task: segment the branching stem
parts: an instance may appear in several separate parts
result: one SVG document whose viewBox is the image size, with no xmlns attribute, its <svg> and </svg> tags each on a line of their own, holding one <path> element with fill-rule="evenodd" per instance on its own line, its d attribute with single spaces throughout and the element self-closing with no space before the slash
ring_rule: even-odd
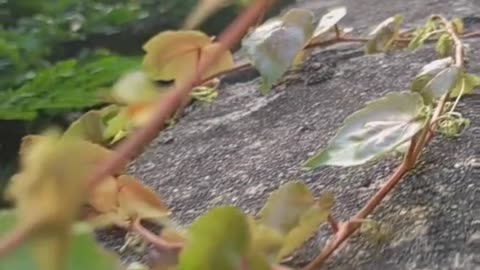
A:
<svg viewBox="0 0 480 270">
<path fill-rule="evenodd" d="M 444 112 L 446 102 L 450 94 L 447 93 L 441 97 L 432 116 L 427 122 L 421 133 L 412 139 L 408 150 L 402 162 L 399 166 L 386 182 L 383 187 L 374 194 L 362 209 L 361 209 L 348 221 L 340 225 L 338 230 L 331 241 L 326 246 L 320 254 L 309 264 L 303 270 L 315 270 L 322 266 L 325 261 L 332 255 L 334 251 L 337 251 L 340 247 L 362 224 L 356 221 L 366 219 L 386 196 L 403 178 L 406 173 L 413 168 L 420 157 L 423 149 L 432 138 L 434 134 L 431 130 L 431 126 L 436 124 L 437 120 Z M 453 40 L 455 45 L 455 65 L 461 69 L 464 63 L 463 44 L 459 37 L 448 20 L 441 16 L 435 15 L 434 17 L 442 21 Z"/>
</svg>

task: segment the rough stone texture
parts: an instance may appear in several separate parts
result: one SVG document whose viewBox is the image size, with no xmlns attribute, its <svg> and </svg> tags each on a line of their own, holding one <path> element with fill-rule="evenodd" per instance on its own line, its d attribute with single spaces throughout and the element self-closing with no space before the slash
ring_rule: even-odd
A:
<svg viewBox="0 0 480 270">
<path fill-rule="evenodd" d="M 291 72 L 270 96 L 261 96 L 259 79 L 241 83 L 229 83 L 222 86 L 219 100 L 210 105 L 196 104 L 174 128 L 165 132 L 155 140 L 141 157 L 131 165 L 130 172 L 139 177 L 161 195 L 171 207 L 174 219 L 186 225 L 212 207 L 225 204 L 237 205 L 249 213 L 256 213 L 263 204 L 269 193 L 287 181 L 298 180 L 307 183 L 317 195 L 331 190 L 336 196 L 335 216 L 342 220 L 356 212 L 392 172 L 399 160 L 393 156 L 374 164 L 349 168 L 326 167 L 310 172 L 300 171 L 300 164 L 317 151 L 325 146 L 346 117 L 369 101 L 381 97 L 388 92 L 407 90 L 412 79 L 422 66 L 437 58 L 429 46 L 414 53 L 408 51 L 364 56 L 355 45 L 321 51 L 310 59 L 300 72 Z M 330 258 L 327 269 L 480 269 L 480 143 L 480 97 L 478 93 L 463 99 L 458 108 L 461 113 L 472 121 L 470 127 L 461 137 L 454 139 L 437 136 L 428 148 L 419 166 L 384 201 L 371 218 L 386 223 L 394 229 L 393 240 L 375 245 L 364 236 L 357 233 L 340 252 Z M 436 13 L 467 18 L 469 28 L 480 29 L 478 13 L 480 8 L 478 1 L 437 1 L 433 0 L 413 1 L 381 1 L 377 0 L 325 1 L 299 1 L 298 6 L 308 7 L 320 15 L 326 8 L 344 3 L 349 10 L 344 24 L 355 27 L 357 33 L 365 34 L 377 23 L 396 13 L 405 14 L 407 26 L 421 25 L 429 14 Z M 328 228 L 322 228 L 290 263 L 296 266 L 303 265 L 312 259 L 325 243 L 329 235 Z M 470 39 L 468 72 L 480 73 L 480 45 L 478 39 Z M 109 246 L 119 246 L 121 240 L 109 234 Z"/>
</svg>

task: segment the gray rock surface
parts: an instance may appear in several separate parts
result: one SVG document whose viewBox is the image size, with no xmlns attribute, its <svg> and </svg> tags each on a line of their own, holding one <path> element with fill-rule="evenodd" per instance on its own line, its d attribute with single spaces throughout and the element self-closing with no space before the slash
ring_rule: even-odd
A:
<svg viewBox="0 0 480 270">
<path fill-rule="evenodd" d="M 247 213 L 256 213 L 271 192 L 287 181 L 296 180 L 305 182 L 318 195 L 326 191 L 334 192 L 336 199 L 334 214 L 339 220 L 344 220 L 357 211 L 393 171 L 399 160 L 393 156 L 374 164 L 349 168 L 326 167 L 310 172 L 300 171 L 300 164 L 327 144 L 345 118 L 369 101 L 380 97 L 389 92 L 406 90 L 421 67 L 437 57 L 430 46 L 413 53 L 405 51 L 364 56 L 355 44 L 321 51 L 307 61 L 300 72 L 290 72 L 270 96 L 260 95 L 258 78 L 250 81 L 234 83 L 230 80 L 221 87 L 219 99 L 212 104 L 194 104 L 188 114 L 173 128 L 161 134 L 131 166 L 130 171 L 159 193 L 171 207 L 173 218 L 182 224 L 187 225 L 211 207 L 227 204 L 239 206 Z M 393 227 L 393 238 L 390 242 L 375 244 L 363 235 L 357 233 L 341 251 L 333 255 L 324 269 L 480 269 L 480 95 L 477 89 L 477 93 L 462 100 L 458 110 L 471 121 L 471 126 L 461 137 L 454 139 L 438 136 L 432 141 L 418 167 L 384 201 L 371 218 Z M 357 34 L 365 34 L 386 17 L 399 13 L 404 14 L 407 27 L 420 26 L 430 14 L 438 13 L 466 18 L 469 29 L 480 29 L 479 20 L 480 2 L 472 0 L 443 1 L 427 0 L 382 1 L 376 0 L 325 1 L 303 0 L 297 6 L 306 7 L 321 15 L 326 8 L 342 4 L 347 5 L 348 13 L 343 24 L 354 27 Z M 305 247 L 298 251 L 291 263 L 295 266 L 305 265 L 319 252 L 329 236 L 329 230 L 324 225 Z M 468 71 L 480 75 L 480 39 L 470 39 Z M 102 237 L 112 247 L 118 247 L 122 239 L 112 233 Z"/>
</svg>

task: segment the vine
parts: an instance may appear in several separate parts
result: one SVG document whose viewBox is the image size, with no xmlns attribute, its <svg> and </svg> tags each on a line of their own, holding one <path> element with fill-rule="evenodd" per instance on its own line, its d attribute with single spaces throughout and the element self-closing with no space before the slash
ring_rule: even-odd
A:
<svg viewBox="0 0 480 270">
<path fill-rule="evenodd" d="M 431 15 L 425 26 L 413 31 L 401 32 L 402 17 L 398 15 L 387 19 L 376 27 L 367 38 L 348 36 L 349 30 L 338 25 L 347 12 L 343 7 L 334 9 L 322 17 L 315 27 L 313 13 L 303 9 L 292 9 L 280 17 L 271 19 L 254 28 L 274 1 L 267 0 L 251 1 L 247 9 L 217 38 L 213 39 L 198 31 L 188 30 L 161 32 L 146 43 L 142 70 L 126 74 L 114 84 L 107 99 L 111 104 L 98 110 L 89 111 L 72 124 L 65 132 L 54 131 L 24 137 L 20 152 L 20 171 L 13 177 L 7 194 L 16 204 L 16 210 L 0 212 L 0 231 L 5 233 L 0 242 L 0 267 L 8 269 L 30 269 L 34 268 L 54 270 L 71 269 L 119 269 L 118 259 L 98 248 L 92 236 L 92 229 L 115 226 L 127 230 L 126 249 L 138 242 L 151 244 L 162 256 L 153 262 L 152 269 L 256 269 L 286 269 L 281 263 L 309 239 L 322 224 L 329 224 L 334 235 L 317 257 L 303 269 L 308 270 L 318 269 L 355 232 L 365 224 L 375 227 L 376 221 L 367 218 L 409 171 L 413 170 L 424 149 L 436 133 L 457 137 L 469 124 L 455 109 L 462 96 L 471 93 L 480 83 L 480 78 L 464 70 L 465 52 L 462 39 L 480 36 L 480 32 L 465 33 L 460 19 L 449 20 L 440 15 Z M 125 167 L 191 100 L 214 101 L 221 76 L 253 66 L 263 78 L 262 92 L 267 95 L 288 69 L 301 64 L 316 47 L 325 47 L 342 42 L 364 43 L 366 53 L 377 53 L 406 48 L 415 49 L 427 42 L 436 42 L 436 51 L 441 58 L 423 67 L 412 83 L 410 91 L 393 92 L 366 104 L 363 108 L 349 116 L 327 146 L 303 164 L 303 168 L 310 170 L 323 166 L 355 166 L 379 159 L 393 151 L 404 152 L 403 160 L 385 183 L 357 213 L 344 222 L 337 221 L 332 212 L 334 195 L 326 192 L 317 198 L 302 182 L 288 182 L 272 194 L 256 217 L 244 214 L 237 207 L 225 206 L 215 208 L 200 217 L 187 229 L 183 229 L 168 218 L 170 211 L 157 194 L 133 177 L 123 173 Z M 226 1 L 203 1 L 207 8 L 204 14 L 195 14 L 186 24 L 190 29 Z M 230 50 L 240 41 L 250 63 L 235 66 Z M 163 227 L 158 235 L 141 223 L 147 221 Z M 174 81 L 173 89 L 163 89 L 154 81 Z M 141 264 L 131 264 L 128 269 L 148 269 Z M 84 264 L 81 259 L 88 252 L 90 260 Z M 114 144 L 114 150 L 106 149 Z"/>
</svg>

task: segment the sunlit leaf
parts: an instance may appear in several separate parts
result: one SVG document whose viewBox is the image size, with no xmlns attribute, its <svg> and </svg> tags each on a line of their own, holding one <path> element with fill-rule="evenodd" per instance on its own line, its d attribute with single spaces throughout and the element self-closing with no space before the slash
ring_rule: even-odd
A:
<svg viewBox="0 0 480 270">
<path fill-rule="evenodd" d="M 210 270 L 214 269 L 231 270 L 236 270 L 240 269 L 242 262 L 242 258 L 248 253 L 250 237 L 249 226 L 246 218 L 240 210 L 234 207 L 227 206 L 215 208 L 199 218 L 192 224 L 189 230 L 188 243 L 181 253 L 178 270 Z"/>
<path fill-rule="evenodd" d="M 151 79 L 156 80 L 169 81 L 173 80 L 178 81 L 183 81 L 190 78 L 196 72 L 198 64 L 202 59 L 220 48 L 217 43 L 212 43 L 211 38 L 199 31 L 166 31 L 160 33 L 149 40 L 143 47 L 146 52 L 143 63 L 144 69 L 147 74 Z M 204 72 L 204 78 L 209 77 L 216 73 L 230 69 L 234 66 L 233 57 L 229 51 L 225 51 L 217 62 Z"/>
<path fill-rule="evenodd" d="M 437 77 L 440 73 L 450 69 L 453 65 L 454 61 L 452 57 L 447 57 L 433 61 L 423 67 L 419 74 L 415 78 L 411 87 L 412 91 L 421 93 L 424 98 L 426 103 L 431 103 L 434 96 L 430 91 L 433 89 L 426 89 L 427 85 L 431 83 L 433 79 Z M 437 85 L 442 81 L 436 81 L 438 82 L 432 86 L 443 88 L 443 85 Z M 445 73 L 441 76 L 451 75 L 452 73 Z M 443 78 L 439 77 L 437 80 Z M 453 70 L 456 71 L 455 67 Z M 440 93 L 444 91 L 439 91 Z M 447 78 L 449 77 L 442 77 Z M 428 86 L 431 87 L 432 85 Z M 449 89 L 445 90 L 448 91 Z M 422 93 L 425 92 L 425 94 Z"/>
<path fill-rule="evenodd" d="M 103 133 L 103 138 L 109 142 L 109 144 L 113 144 L 126 137 L 133 127 L 133 121 L 129 117 L 128 111 L 128 107 L 120 107 L 118 113 L 106 121 L 105 126 Z"/>
<path fill-rule="evenodd" d="M 453 41 L 448 33 L 444 34 L 442 34 L 439 38 L 436 45 L 436 50 L 440 57 L 446 57 L 452 55 L 452 53 L 454 46 Z"/>
<path fill-rule="evenodd" d="M 155 99 L 160 97 L 161 93 L 159 87 L 141 71 L 136 71 L 127 74 L 123 76 L 113 85 L 112 90 L 112 98 L 116 101 L 122 104 L 134 104 L 146 102 L 151 101 Z"/>
<path fill-rule="evenodd" d="M 204 86 L 200 86 L 193 89 L 191 96 L 196 100 L 209 103 L 213 102 L 218 96 L 218 92 L 217 89 Z"/>
<path fill-rule="evenodd" d="M 117 270 L 121 269 L 120 262 L 113 254 L 106 251 L 99 247 L 90 228 L 83 224 L 76 224 L 73 228 L 72 236 L 70 240 L 70 244 L 65 257 L 67 267 L 61 268 L 67 270 Z M 34 259 L 34 256 L 30 242 L 27 243 L 14 250 L 12 253 L 0 260 L 0 269 L 30 270 L 39 269 L 37 263 Z M 16 216 L 14 212 L 0 212 L 0 237 L 2 237 L 11 231 L 17 226 Z M 48 250 L 45 252 L 54 252 Z M 55 270 L 51 268 L 47 270 Z"/>
<path fill-rule="evenodd" d="M 303 166 L 307 169 L 313 169 L 318 167 L 327 165 L 342 166 L 350 166 L 359 165 L 383 156 L 408 140 L 421 130 L 425 124 L 426 119 L 424 102 L 422 98 L 418 93 L 406 92 L 397 92 L 388 94 L 382 98 L 376 100 L 366 104 L 364 108 L 354 113 L 347 118 L 342 126 L 326 148 L 308 160 Z"/>
<path fill-rule="evenodd" d="M 464 32 L 464 24 L 462 19 L 460 18 L 454 18 L 451 22 L 456 33 L 461 34 L 465 33 Z"/>
<path fill-rule="evenodd" d="M 262 92 L 268 93 L 273 84 L 277 82 L 293 63 L 296 56 L 305 46 L 310 39 L 313 32 L 313 15 L 309 10 L 296 9 L 292 9 L 281 18 L 269 20 L 257 28 L 242 40 L 242 46 L 246 53 L 249 59 L 260 73 L 263 79 Z"/>
<path fill-rule="evenodd" d="M 397 15 L 387 19 L 377 26 L 370 34 L 370 40 L 366 43 L 365 52 L 369 54 L 380 52 L 385 52 L 389 50 L 394 41 L 398 36 L 401 24 L 403 20 L 402 16 Z"/>
<path fill-rule="evenodd" d="M 105 137 L 104 135 L 106 127 L 105 122 L 108 117 L 115 114 L 119 112 L 119 107 L 115 105 L 111 105 L 104 108 L 100 110 L 93 110 L 89 111 L 84 114 L 78 119 L 71 124 L 68 129 L 64 132 L 64 136 L 71 136 L 83 139 L 90 142 L 98 144 L 105 144 Z"/>
<path fill-rule="evenodd" d="M 319 37 L 324 34 L 330 30 L 347 14 L 347 10 L 346 7 L 337 7 L 328 12 L 327 14 L 323 15 L 315 29 L 313 34 L 313 38 L 315 38 Z"/>
<path fill-rule="evenodd" d="M 88 204 L 92 207 L 99 212 L 103 213 L 111 211 L 118 207 L 117 198 L 119 186 L 116 179 L 114 177 L 110 177 L 100 182 L 89 194 L 88 197 Z"/>
<path fill-rule="evenodd" d="M 138 218 L 142 219 L 146 219 L 154 221 L 159 221 L 169 215 L 169 211 L 167 207 L 155 192 L 143 185 L 139 180 L 127 175 L 123 175 L 117 178 L 119 186 L 118 199 L 119 211 L 132 219 Z"/>
</svg>

